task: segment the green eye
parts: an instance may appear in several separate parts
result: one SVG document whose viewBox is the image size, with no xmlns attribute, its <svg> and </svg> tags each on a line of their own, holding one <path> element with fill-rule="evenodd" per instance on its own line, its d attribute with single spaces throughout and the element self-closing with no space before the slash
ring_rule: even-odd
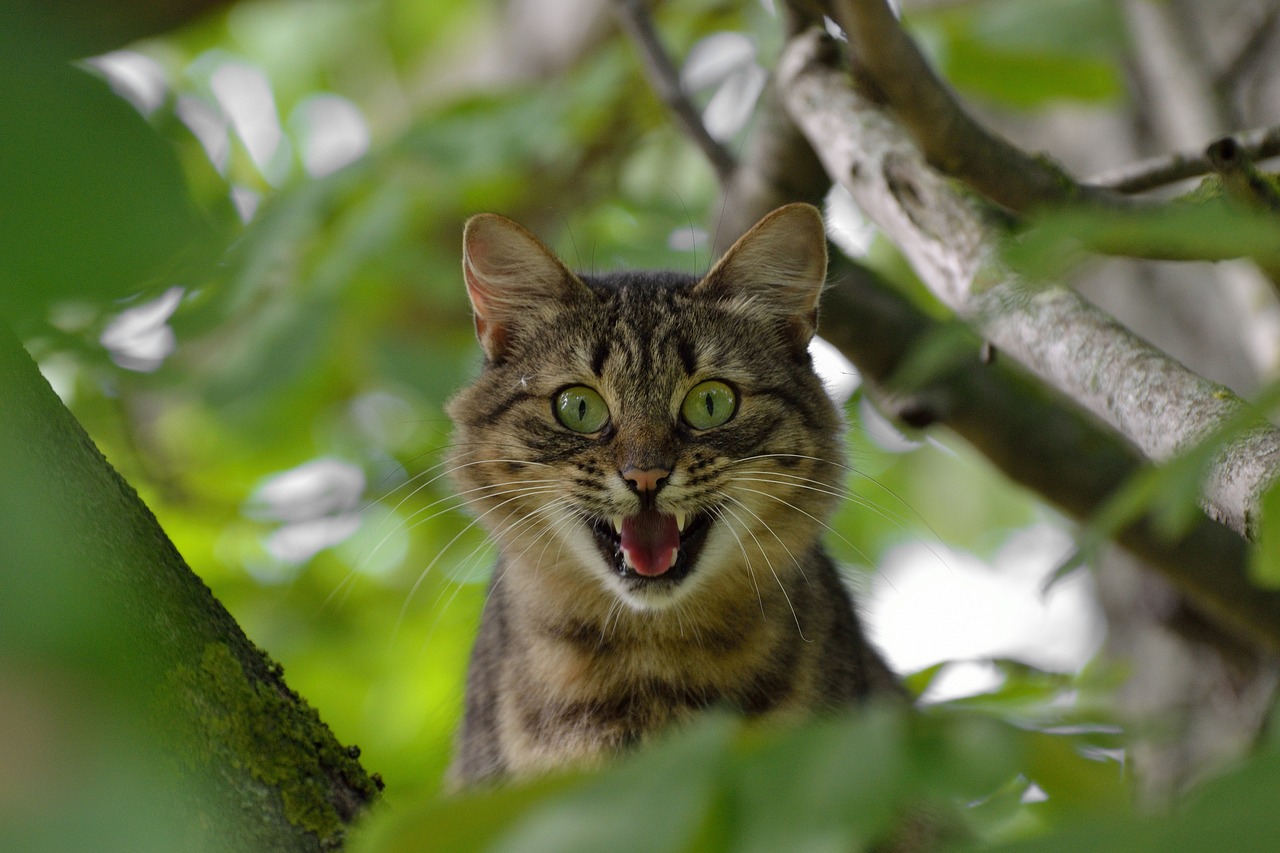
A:
<svg viewBox="0 0 1280 853">
<path fill-rule="evenodd" d="M 598 392 L 586 386 L 574 386 L 560 392 L 555 400 L 554 407 L 556 416 L 561 423 L 570 429 L 582 433 L 593 433 L 602 429 L 609 420 L 609 411 L 605 402 Z"/>
<path fill-rule="evenodd" d="M 736 394 L 726 383 L 715 380 L 701 382 L 691 390 L 685 398 L 681 407 L 682 416 L 689 425 L 700 430 L 709 429 L 723 424 L 731 418 L 736 409 Z"/>
</svg>

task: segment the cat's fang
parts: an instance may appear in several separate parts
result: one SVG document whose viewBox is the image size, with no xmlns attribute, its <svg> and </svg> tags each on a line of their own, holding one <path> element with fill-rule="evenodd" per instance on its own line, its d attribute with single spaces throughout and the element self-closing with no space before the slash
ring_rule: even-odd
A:
<svg viewBox="0 0 1280 853">
<path fill-rule="evenodd" d="M 621 535 L 624 520 L 622 516 L 613 516 L 611 519 L 612 526 L 616 534 Z"/>
<path fill-rule="evenodd" d="M 676 521 L 678 530 L 683 533 L 687 525 L 689 516 L 686 511 L 678 510 L 673 511 Z"/>
</svg>

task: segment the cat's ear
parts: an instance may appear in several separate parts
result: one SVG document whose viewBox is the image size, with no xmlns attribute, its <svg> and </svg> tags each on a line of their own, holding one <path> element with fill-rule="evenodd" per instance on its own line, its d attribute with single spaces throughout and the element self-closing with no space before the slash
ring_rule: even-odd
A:
<svg viewBox="0 0 1280 853">
<path fill-rule="evenodd" d="M 816 331 L 818 302 L 825 280 L 827 265 L 826 237 L 821 214 L 812 205 L 797 203 L 778 208 L 763 218 L 734 244 L 696 287 L 695 291 L 726 302 L 742 306 L 743 310 L 764 311 L 788 320 L 802 345 L 806 345 Z"/>
<path fill-rule="evenodd" d="M 463 271 L 468 294 L 474 310 L 477 335 L 483 348 L 490 359 L 498 360 L 504 353 L 513 330 L 522 324 L 531 324 L 550 316 L 556 303 L 566 301 L 587 290 L 586 286 L 541 242 L 526 229 L 513 221 L 495 214 L 479 214 L 470 218 L 465 225 L 463 240 Z"/>
</svg>

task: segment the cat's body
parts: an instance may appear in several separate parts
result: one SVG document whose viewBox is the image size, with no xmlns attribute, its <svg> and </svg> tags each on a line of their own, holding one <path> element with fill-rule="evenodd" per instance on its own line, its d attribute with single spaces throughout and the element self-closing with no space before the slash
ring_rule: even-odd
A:
<svg viewBox="0 0 1280 853">
<path fill-rule="evenodd" d="M 469 784 L 601 759 L 707 707 L 726 706 L 749 716 L 801 716 L 852 704 L 875 691 L 895 691 L 894 678 L 863 636 L 852 603 L 819 538 L 842 489 L 840 420 L 807 356 L 826 265 L 822 225 L 816 210 L 796 204 L 770 214 L 701 279 L 672 273 L 621 273 L 598 277 L 573 275 L 525 230 L 497 216 L 477 217 L 467 224 L 464 269 L 487 359 L 479 378 L 449 404 L 457 429 L 453 477 L 501 549 L 468 675 L 466 710 L 451 776 L 456 784 Z"/>
</svg>

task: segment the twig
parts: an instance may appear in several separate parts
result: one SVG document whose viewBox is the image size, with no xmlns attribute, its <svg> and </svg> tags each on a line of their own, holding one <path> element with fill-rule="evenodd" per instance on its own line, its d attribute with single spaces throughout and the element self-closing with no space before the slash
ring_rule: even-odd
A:
<svg viewBox="0 0 1280 853">
<path fill-rule="evenodd" d="M 1078 185 L 1065 171 L 1044 159 L 1030 156 L 975 121 L 929 65 L 883 0 L 834 0 L 833 9 L 837 21 L 848 34 L 854 66 L 860 82 L 871 85 L 907 129 L 931 165 L 949 175 L 961 178 L 987 197 L 1017 212 L 1047 204 L 1072 200 L 1110 206 L 1127 206 L 1124 199 L 1105 189 Z"/>
<path fill-rule="evenodd" d="M 1139 193 L 1162 187 L 1179 181 L 1202 176 L 1215 170 L 1204 148 L 1147 159 L 1099 174 L 1090 179 L 1089 184 L 1109 188 L 1122 193 Z M 1257 129 L 1233 135 L 1242 155 L 1253 162 L 1280 156 L 1280 126 Z"/>
<path fill-rule="evenodd" d="M 647 78 L 653 90 L 673 114 L 685 132 L 703 152 L 722 184 L 732 176 L 736 165 L 733 157 L 707 130 L 696 107 L 692 104 L 680 83 L 678 72 L 655 31 L 643 0 L 614 0 L 613 4 L 619 24 L 636 46 Z"/>
</svg>

